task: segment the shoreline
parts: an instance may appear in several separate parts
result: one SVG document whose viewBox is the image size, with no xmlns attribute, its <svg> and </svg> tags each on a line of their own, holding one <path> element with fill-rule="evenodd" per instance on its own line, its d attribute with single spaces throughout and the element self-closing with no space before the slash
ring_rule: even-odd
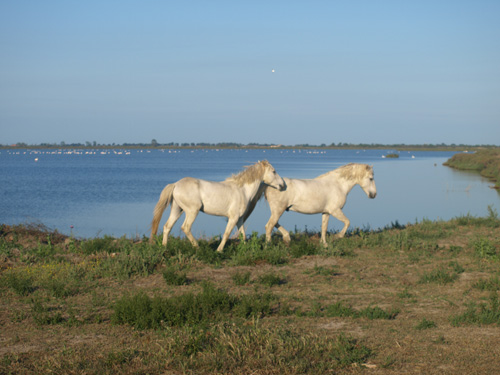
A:
<svg viewBox="0 0 500 375">
<path fill-rule="evenodd" d="M 494 189 L 500 189 L 500 149 L 496 148 L 497 149 L 480 150 L 475 153 L 470 154 L 468 153 L 460 153 L 456 154 L 446 162 L 443 165 L 459 170 L 467 171 L 466 170 L 479 172 L 482 176 L 487 178 L 494 182 L 495 182 Z"/>
<path fill-rule="evenodd" d="M 143 149 L 154 150 L 177 149 L 181 150 L 212 149 L 226 149 L 243 150 L 264 149 L 291 150 L 295 149 L 308 150 L 318 149 L 323 150 L 386 150 L 409 151 L 447 151 L 469 153 L 478 152 L 482 150 L 500 150 L 500 146 L 486 145 L 482 146 L 464 145 L 406 145 L 402 144 L 384 145 L 351 144 L 336 146 L 332 145 L 328 146 L 324 145 L 265 145 L 205 144 L 190 145 L 168 144 L 161 144 L 154 146 L 147 144 L 98 145 L 92 146 L 88 146 L 77 144 L 55 145 L 21 145 L 0 145 L 0 150 L 36 150 L 40 149 L 59 150 L 77 149 L 88 150 L 130 149 Z"/>
</svg>

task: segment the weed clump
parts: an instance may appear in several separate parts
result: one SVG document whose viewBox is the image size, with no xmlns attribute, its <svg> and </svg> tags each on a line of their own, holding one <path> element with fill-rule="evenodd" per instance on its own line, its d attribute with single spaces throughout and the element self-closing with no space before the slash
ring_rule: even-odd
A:
<svg viewBox="0 0 500 375">
<path fill-rule="evenodd" d="M 156 329 L 168 326 L 187 326 L 206 325 L 212 322 L 220 321 L 222 317 L 232 313 L 237 316 L 245 318 L 267 314 L 271 311 L 270 303 L 272 299 L 271 295 L 257 295 L 240 297 L 234 296 L 222 290 L 216 289 L 211 283 L 204 283 L 202 292 L 198 294 L 189 293 L 169 298 L 155 297 L 151 298 L 143 292 L 132 295 L 123 296 L 115 303 L 112 322 L 116 324 L 128 324 L 138 329 Z"/>
<path fill-rule="evenodd" d="M 484 303 L 479 304 L 479 306 L 475 303 L 470 303 L 468 307 L 467 311 L 461 314 L 453 316 L 450 319 L 452 325 L 457 326 L 468 324 L 487 325 L 491 324 L 495 324 L 500 325 L 500 303 L 498 295 L 496 293 L 492 293 L 489 300 L 489 306 Z"/>
<path fill-rule="evenodd" d="M 176 286 L 185 285 L 189 282 L 188 281 L 186 272 L 180 272 L 176 270 L 173 266 L 169 266 L 162 272 L 163 278 L 165 281 L 167 285 L 172 285 Z"/>
<path fill-rule="evenodd" d="M 429 329 L 437 327 L 436 323 L 425 318 L 424 318 L 416 325 L 415 329 L 418 330 L 422 330 Z"/>
</svg>

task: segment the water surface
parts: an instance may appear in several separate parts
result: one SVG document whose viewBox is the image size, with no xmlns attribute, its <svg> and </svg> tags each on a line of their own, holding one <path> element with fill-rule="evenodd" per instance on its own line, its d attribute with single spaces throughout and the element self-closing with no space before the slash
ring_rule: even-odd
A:
<svg viewBox="0 0 500 375">
<path fill-rule="evenodd" d="M 454 154 L 450 152 L 401 152 L 398 160 L 381 157 L 394 150 L 200 150 L 118 150 L 74 150 L 0 150 L 0 223 L 13 224 L 28 222 L 40 223 L 64 233 L 82 237 L 101 235 L 128 236 L 132 237 L 148 235 L 154 206 L 164 186 L 186 176 L 212 180 L 222 180 L 259 160 L 267 159 L 274 165 L 280 175 L 293 178 L 312 178 L 350 162 L 368 163 L 374 166 L 378 194 L 376 199 L 368 199 L 359 186 L 354 187 L 343 210 L 351 222 L 351 227 L 378 229 L 397 221 L 401 224 L 424 220 L 445 220 L 462 215 L 486 216 L 489 205 L 498 210 L 500 201 L 500 194 L 490 187 L 491 183 L 477 174 L 453 170 L 441 164 Z M 305 215 L 286 211 L 279 222 L 289 230 L 320 230 L 321 215 Z M 193 232 L 196 237 L 220 235 L 225 229 L 225 219 L 201 213 L 193 225 Z M 262 233 L 270 214 L 266 200 L 261 200 L 246 225 L 247 233 L 254 231 Z M 342 224 L 332 217 L 329 230 L 339 230 Z M 172 235 L 179 235 L 183 215 L 172 231 Z M 162 220 L 163 226 L 168 214 L 168 209 Z"/>
</svg>

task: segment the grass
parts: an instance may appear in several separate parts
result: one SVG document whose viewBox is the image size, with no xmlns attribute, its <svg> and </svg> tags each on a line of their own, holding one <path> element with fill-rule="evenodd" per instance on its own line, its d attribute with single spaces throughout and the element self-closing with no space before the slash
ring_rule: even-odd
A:
<svg viewBox="0 0 500 375">
<path fill-rule="evenodd" d="M 174 266 L 168 266 L 162 273 L 164 279 L 167 285 L 171 285 L 175 286 L 186 285 L 188 282 L 188 280 L 186 272 L 180 272 L 173 267 Z"/>
<path fill-rule="evenodd" d="M 500 321 L 499 268 L 500 220 L 492 208 L 488 216 L 479 218 L 466 215 L 452 220 L 401 225 L 397 222 L 383 230 L 350 230 L 345 238 L 331 241 L 327 249 L 320 245 L 318 232 L 297 232 L 292 234 L 292 243 L 288 247 L 276 236 L 270 244 L 254 232 L 245 242 L 231 239 L 223 253 L 216 253 L 217 239 L 200 240 L 200 248 L 193 248 L 186 239 L 172 237 L 166 250 L 159 243 L 107 237 L 84 240 L 66 237 L 42 227 L 0 225 L 0 328 L 3 332 L 0 353 L 0 373 L 125 373 L 281 374 L 354 373 L 434 373 L 440 369 L 454 373 L 495 373 L 495 360 L 500 354 L 496 339 Z"/>
<path fill-rule="evenodd" d="M 425 318 L 424 318 L 416 325 L 415 329 L 418 330 L 423 330 L 435 328 L 437 327 L 437 324 L 433 321 L 428 320 Z"/>
<path fill-rule="evenodd" d="M 489 325 L 491 324 L 500 325 L 500 302 L 497 293 L 492 293 L 489 299 L 489 304 L 484 303 L 476 304 L 475 302 L 471 302 L 468 307 L 467 311 L 461 314 L 455 315 L 450 318 L 451 323 L 455 326 L 471 324 L 484 325 Z"/>
<path fill-rule="evenodd" d="M 444 165 L 450 166 L 450 167 L 462 170 L 471 170 L 476 171 L 495 182 L 495 188 L 500 188 L 500 148 L 495 148 L 493 149 L 489 149 L 479 150 L 474 153 L 461 153 L 453 155 Z"/>
</svg>

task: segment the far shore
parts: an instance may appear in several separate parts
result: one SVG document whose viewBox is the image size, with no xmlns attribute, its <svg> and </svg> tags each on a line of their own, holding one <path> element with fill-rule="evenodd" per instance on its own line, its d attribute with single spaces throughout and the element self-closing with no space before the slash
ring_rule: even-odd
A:
<svg viewBox="0 0 500 375">
<path fill-rule="evenodd" d="M 189 150 L 198 149 L 278 149 L 282 150 L 295 149 L 353 150 L 385 150 L 408 151 L 440 151 L 463 152 L 469 153 L 487 149 L 499 150 L 500 146 L 492 145 L 449 145 L 441 144 L 437 145 L 427 144 L 418 145 L 392 144 L 352 144 L 310 145 L 306 144 L 294 145 L 270 144 L 247 144 L 247 145 L 231 143 L 208 144 L 202 143 L 189 143 L 147 144 L 94 144 L 90 145 L 76 144 L 49 144 L 29 145 L 22 143 L 10 145 L 0 145 L 0 150 L 3 149 L 155 149 L 159 150 L 164 149 L 185 149 Z"/>
</svg>

